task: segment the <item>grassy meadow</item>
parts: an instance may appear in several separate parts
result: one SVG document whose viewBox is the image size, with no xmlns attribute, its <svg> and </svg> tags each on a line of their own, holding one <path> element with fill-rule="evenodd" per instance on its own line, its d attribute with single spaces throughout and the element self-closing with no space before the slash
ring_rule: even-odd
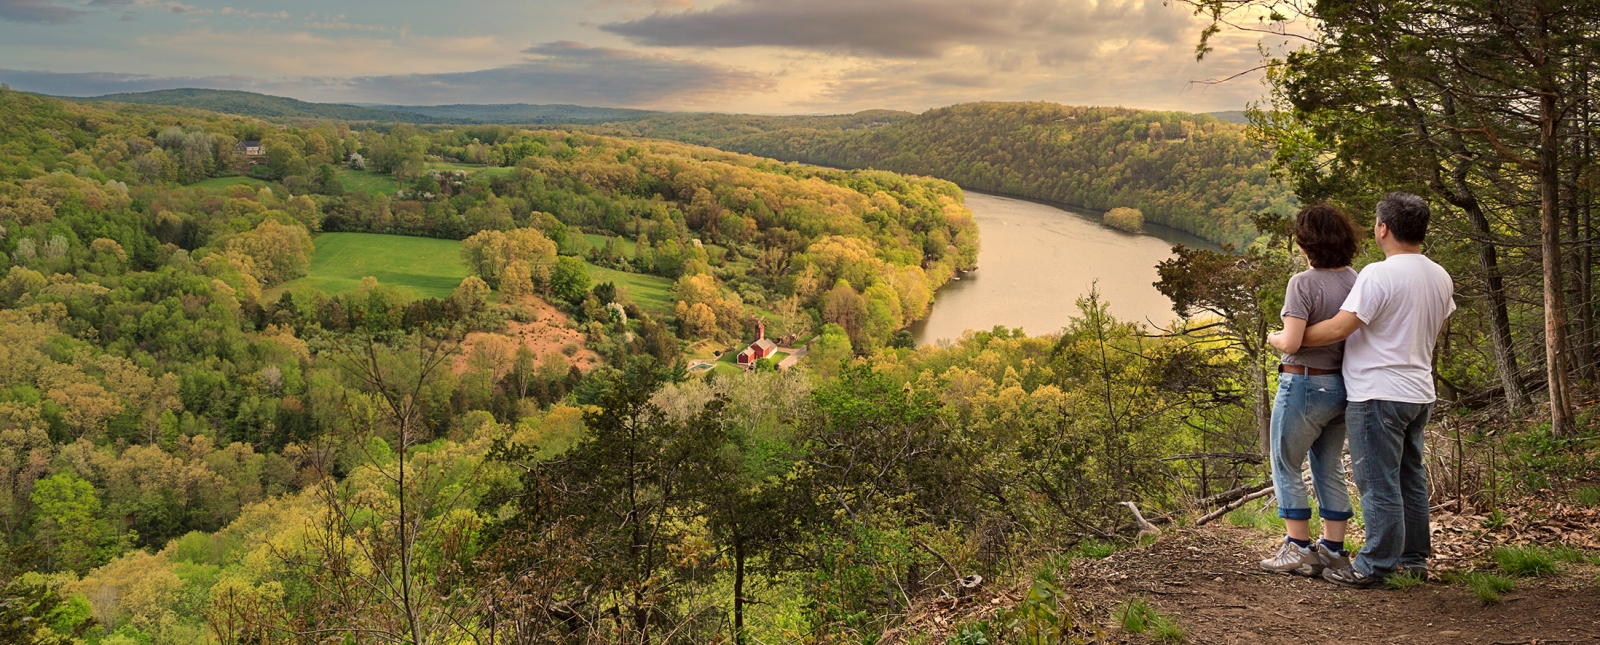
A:
<svg viewBox="0 0 1600 645">
<path fill-rule="evenodd" d="M 364 192 L 374 194 L 384 194 L 392 196 L 401 188 L 392 175 L 380 173 L 373 170 L 353 170 L 344 166 L 339 166 L 336 172 L 336 176 L 347 192 Z"/>
<path fill-rule="evenodd" d="M 670 313 L 675 301 L 671 295 L 672 281 L 662 277 L 650 275 L 624 272 L 588 264 L 588 271 L 591 278 L 596 284 L 603 282 L 612 282 L 627 293 L 627 297 L 640 307 L 657 315 Z"/>
<path fill-rule="evenodd" d="M 259 179 L 241 176 L 233 176 L 231 177 L 216 177 L 197 182 L 189 185 L 190 189 L 196 187 L 211 190 L 220 190 L 237 185 L 246 185 L 256 189 L 270 185 L 269 183 Z"/>
<path fill-rule="evenodd" d="M 315 248 L 307 276 L 288 282 L 280 287 L 298 294 L 313 291 L 335 294 L 356 290 L 364 276 L 373 276 L 382 284 L 409 291 L 413 297 L 444 297 L 450 294 L 469 273 L 459 256 L 460 241 L 421 237 L 347 232 L 331 232 L 318 235 L 314 240 Z M 657 315 L 670 313 L 674 302 L 671 295 L 672 281 L 658 276 L 628 273 L 587 264 L 590 276 L 595 283 L 613 282 L 641 307 Z"/>
<path fill-rule="evenodd" d="M 469 273 L 459 256 L 460 241 L 420 237 L 359 233 L 334 232 L 317 235 L 308 275 L 285 284 L 283 288 L 296 292 L 315 290 L 333 295 L 357 289 L 363 277 L 372 275 L 382 284 L 410 291 L 414 297 L 444 297 L 449 295 Z"/>
</svg>

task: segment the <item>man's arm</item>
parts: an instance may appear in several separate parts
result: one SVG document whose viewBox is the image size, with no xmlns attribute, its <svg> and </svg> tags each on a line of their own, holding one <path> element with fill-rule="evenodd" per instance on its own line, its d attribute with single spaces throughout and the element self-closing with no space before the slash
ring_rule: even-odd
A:
<svg viewBox="0 0 1600 645">
<path fill-rule="evenodd" d="M 1267 340 L 1274 348 L 1286 354 L 1296 353 L 1302 345 L 1303 334 L 1306 328 L 1306 319 L 1290 316 L 1283 316 L 1284 328 L 1269 335 Z"/>
<path fill-rule="evenodd" d="M 1340 310 L 1334 317 L 1310 326 L 1305 330 L 1302 340 L 1301 345 L 1309 347 L 1328 345 L 1345 340 L 1365 324 L 1354 312 L 1346 310 Z"/>
</svg>

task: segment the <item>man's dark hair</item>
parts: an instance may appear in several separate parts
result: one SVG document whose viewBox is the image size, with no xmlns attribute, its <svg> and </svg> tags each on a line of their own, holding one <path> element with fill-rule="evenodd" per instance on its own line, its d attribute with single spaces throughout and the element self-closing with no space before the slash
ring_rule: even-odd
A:
<svg viewBox="0 0 1600 645">
<path fill-rule="evenodd" d="M 1426 201 L 1417 195 L 1400 192 L 1394 192 L 1387 195 L 1376 207 L 1377 221 L 1387 226 L 1391 233 L 1397 241 L 1407 244 L 1422 244 L 1426 235 L 1431 213 Z"/>
<path fill-rule="evenodd" d="M 1336 268 L 1349 266 L 1358 249 L 1358 232 L 1348 217 L 1342 210 L 1327 204 L 1314 204 L 1303 208 L 1296 214 L 1294 234 L 1295 240 L 1304 251 L 1314 268 Z"/>
</svg>

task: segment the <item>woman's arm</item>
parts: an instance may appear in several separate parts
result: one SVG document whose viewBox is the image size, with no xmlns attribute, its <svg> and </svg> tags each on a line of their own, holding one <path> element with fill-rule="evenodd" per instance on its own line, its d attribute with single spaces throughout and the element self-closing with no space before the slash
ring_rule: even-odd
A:
<svg viewBox="0 0 1600 645">
<path fill-rule="evenodd" d="M 1306 324 L 1306 319 L 1289 316 L 1282 317 L 1284 328 L 1269 335 L 1268 341 L 1273 347 L 1286 354 L 1291 354 L 1296 352 L 1301 348 Z"/>
</svg>

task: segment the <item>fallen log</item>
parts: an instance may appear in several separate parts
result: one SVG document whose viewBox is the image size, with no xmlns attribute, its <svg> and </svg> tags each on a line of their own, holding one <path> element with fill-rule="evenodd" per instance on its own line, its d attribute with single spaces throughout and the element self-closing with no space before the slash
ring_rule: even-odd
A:
<svg viewBox="0 0 1600 645">
<path fill-rule="evenodd" d="M 1233 501 L 1253 491 L 1259 490 L 1259 485 L 1254 483 L 1242 485 L 1242 486 L 1198 500 L 1197 506 L 1201 508 L 1209 508 L 1214 507 L 1220 504 L 1225 504 Z"/>
<path fill-rule="evenodd" d="M 1272 493 L 1274 489 L 1272 485 L 1266 487 L 1246 495 L 1216 510 L 1209 513 L 1197 520 L 1196 525 L 1204 525 L 1242 506 L 1248 502 L 1265 496 Z"/>
</svg>

